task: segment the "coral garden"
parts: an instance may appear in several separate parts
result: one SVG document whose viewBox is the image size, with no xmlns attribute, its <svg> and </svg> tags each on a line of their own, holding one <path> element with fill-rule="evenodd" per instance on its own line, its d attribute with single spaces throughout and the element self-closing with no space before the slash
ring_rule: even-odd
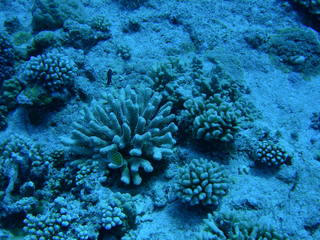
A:
<svg viewBox="0 0 320 240">
<path fill-rule="evenodd" d="M 301 240 L 320 239 L 319 200 L 319 157 L 314 157 L 320 148 L 320 120 L 319 97 L 320 49 L 319 32 L 304 25 L 296 15 L 297 6 L 303 6 L 304 13 L 319 21 L 320 1 L 231 1 L 79 0 L 18 0 L 8 1 L 0 1 L 0 239 L 53 240 L 165 240 L 180 239 L 203 240 Z"/>
</svg>

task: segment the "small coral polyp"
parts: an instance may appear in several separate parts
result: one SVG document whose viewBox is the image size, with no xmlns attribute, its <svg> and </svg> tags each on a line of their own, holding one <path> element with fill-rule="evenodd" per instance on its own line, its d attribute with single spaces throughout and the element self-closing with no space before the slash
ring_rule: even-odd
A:
<svg viewBox="0 0 320 240">
<path fill-rule="evenodd" d="M 111 89 L 102 100 L 93 102 L 90 106 L 85 108 L 81 119 L 75 123 L 74 129 L 70 138 L 64 139 L 65 142 L 75 154 L 87 156 L 109 162 L 109 167 L 113 169 L 121 169 L 121 181 L 127 184 L 132 183 L 138 186 L 142 180 L 139 172 L 140 167 L 146 172 L 153 172 L 152 160 L 161 160 L 166 157 L 170 156 L 173 152 L 172 148 L 175 142 L 172 134 L 177 131 L 177 127 L 173 122 L 175 115 L 171 113 L 172 102 L 161 103 L 161 95 L 148 88 L 140 88 L 134 89 L 127 87 L 124 89 Z"/>
</svg>

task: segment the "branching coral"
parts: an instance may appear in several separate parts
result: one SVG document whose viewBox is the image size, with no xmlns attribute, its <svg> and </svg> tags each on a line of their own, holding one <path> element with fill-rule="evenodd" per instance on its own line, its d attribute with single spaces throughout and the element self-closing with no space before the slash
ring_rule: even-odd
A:
<svg viewBox="0 0 320 240">
<path fill-rule="evenodd" d="M 174 110 L 181 109 L 184 102 L 186 98 L 185 98 L 183 90 L 185 88 L 181 87 L 186 83 L 183 83 L 184 79 L 184 74 L 186 71 L 181 63 L 176 59 L 171 58 L 166 62 L 160 64 L 152 69 L 148 74 L 150 82 L 150 87 L 154 90 L 161 93 L 165 100 L 172 101 L 174 106 Z"/>
<path fill-rule="evenodd" d="M 82 118 L 75 123 L 71 137 L 63 141 L 70 146 L 72 151 L 77 154 L 89 156 L 106 161 L 110 161 L 109 167 L 115 169 L 119 168 L 122 170 L 121 177 L 121 181 L 128 184 L 132 181 L 135 185 L 139 185 L 142 180 L 138 170 L 141 168 L 146 172 L 153 172 L 153 167 L 150 160 L 160 160 L 173 153 L 172 146 L 176 143 L 172 135 L 178 129 L 173 122 L 175 115 L 170 114 L 172 103 L 168 102 L 162 105 L 161 102 L 161 95 L 148 88 L 139 88 L 135 90 L 127 86 L 125 89 L 117 90 L 112 90 L 106 95 L 104 100 L 99 102 L 95 101 L 89 107 L 85 108 Z"/>
<path fill-rule="evenodd" d="M 33 57 L 28 61 L 24 72 L 23 79 L 27 87 L 22 91 L 18 97 L 18 103 L 30 106 L 47 106 L 55 102 L 65 102 L 67 98 L 70 94 L 70 90 L 73 85 L 73 81 L 76 74 L 77 68 L 72 60 L 63 54 L 56 51 L 54 51 L 34 57 Z"/>
<path fill-rule="evenodd" d="M 36 57 L 31 57 L 26 67 L 26 75 L 27 81 L 39 84 L 43 86 L 51 92 L 60 92 L 65 90 L 63 88 L 72 86 L 73 80 L 74 76 L 75 78 L 76 69 L 75 65 L 71 59 L 64 55 L 56 51 L 43 54 Z"/>
<path fill-rule="evenodd" d="M 183 168 L 181 170 L 178 177 L 178 189 L 179 195 L 183 202 L 187 202 L 191 205 L 197 205 L 199 204 L 204 206 L 211 205 L 217 205 L 221 197 L 225 196 L 227 194 L 229 183 L 228 185 L 228 180 L 223 170 L 217 163 L 202 158 L 200 159 L 193 159 L 190 164 L 187 165 Z"/>
<path fill-rule="evenodd" d="M 233 140 L 236 134 L 240 128 L 241 119 L 241 113 L 234 104 L 223 97 L 219 94 L 215 94 L 214 96 L 206 100 L 201 97 L 190 99 L 184 103 L 185 109 L 182 114 L 185 118 L 191 122 L 193 136 L 198 139 L 211 140 L 216 140 L 224 142 L 229 142 Z"/>
</svg>

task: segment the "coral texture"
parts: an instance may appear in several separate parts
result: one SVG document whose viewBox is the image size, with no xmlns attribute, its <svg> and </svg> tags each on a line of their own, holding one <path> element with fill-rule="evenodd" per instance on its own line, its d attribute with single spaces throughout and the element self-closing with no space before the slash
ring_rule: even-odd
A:
<svg viewBox="0 0 320 240">
<path fill-rule="evenodd" d="M 189 203 L 191 205 L 197 205 L 199 204 L 204 206 L 209 205 L 217 205 L 221 197 L 225 196 L 227 193 L 229 184 L 226 176 L 223 170 L 217 163 L 201 158 L 199 159 L 193 159 L 190 164 L 188 164 L 182 168 L 179 174 L 178 179 L 178 188 L 179 196 L 183 202 Z"/>
<path fill-rule="evenodd" d="M 125 89 L 115 90 L 111 90 L 101 102 L 94 101 L 90 107 L 85 108 L 82 118 L 74 125 L 74 129 L 70 138 L 63 140 L 66 144 L 70 145 L 72 151 L 77 154 L 89 156 L 110 162 L 109 167 L 115 169 L 119 168 L 122 170 L 121 177 L 121 181 L 127 184 L 132 182 L 136 185 L 140 184 L 142 180 L 138 170 L 141 168 L 146 172 L 153 172 L 152 160 L 160 160 L 174 152 L 172 148 L 175 143 L 172 134 L 178 130 L 173 121 L 176 115 L 170 114 L 171 108 L 171 101 L 161 105 L 161 95 L 148 88 L 139 88 L 135 90 L 127 86 Z"/>
</svg>

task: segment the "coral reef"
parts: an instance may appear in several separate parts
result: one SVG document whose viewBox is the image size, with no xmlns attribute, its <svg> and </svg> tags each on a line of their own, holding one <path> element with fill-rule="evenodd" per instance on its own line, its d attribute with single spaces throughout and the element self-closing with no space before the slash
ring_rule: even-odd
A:
<svg viewBox="0 0 320 240">
<path fill-rule="evenodd" d="M 101 169 L 105 169 L 105 167 L 100 165 L 102 164 L 98 161 L 83 161 L 85 162 L 79 164 L 79 169 L 76 174 L 75 180 L 75 184 L 78 186 L 84 187 L 88 189 L 91 187 L 93 182 L 97 183 L 94 185 L 105 182 L 107 179 L 108 174 L 108 170 L 101 171 Z"/>
<path fill-rule="evenodd" d="M 220 198 L 226 195 L 228 190 L 229 185 L 229 181 L 226 176 L 223 170 L 217 163 L 210 161 L 206 159 L 201 158 L 199 159 L 194 159 L 180 170 L 177 183 L 178 188 L 179 196 L 182 201 L 191 205 L 199 205 L 206 206 L 210 205 L 217 206 Z"/>
<path fill-rule="evenodd" d="M 233 216 L 235 214 L 227 214 L 215 213 L 213 214 L 208 214 L 208 218 L 204 220 L 204 227 L 197 236 L 197 240 L 240 240 L 238 239 L 245 240 L 286 240 L 290 239 L 286 236 L 278 233 L 274 230 L 270 228 L 262 227 L 258 225 L 252 224 L 247 221 L 241 221 L 237 219 Z"/>
<path fill-rule="evenodd" d="M 6 106 L 0 105 L 0 130 L 2 130 L 6 128 L 7 126 L 7 113 L 8 111 Z"/>
<path fill-rule="evenodd" d="M 124 220 L 126 217 L 126 216 L 122 211 L 122 209 L 116 206 L 116 205 L 112 203 L 108 205 L 103 207 L 101 210 L 102 212 L 102 216 L 101 223 L 104 228 L 104 229 L 109 230 L 114 227 L 122 225 Z"/>
<path fill-rule="evenodd" d="M 173 153 L 172 147 L 176 143 L 172 135 L 177 130 L 177 126 L 172 122 L 176 115 L 170 114 L 172 104 L 169 102 L 161 105 L 161 95 L 152 91 L 150 88 L 139 88 L 136 90 L 126 87 L 125 89 L 115 90 L 110 90 L 101 102 L 94 101 L 90 107 L 85 108 L 83 116 L 74 126 L 75 127 L 70 138 L 64 139 L 64 142 L 69 145 L 71 150 L 76 154 L 88 156 L 110 162 L 109 167 L 113 169 L 121 169 L 121 181 L 127 184 L 132 182 L 136 185 L 140 184 L 142 180 L 138 170 L 141 168 L 146 172 L 153 172 L 153 167 L 150 160 L 160 160 Z"/>
<path fill-rule="evenodd" d="M 103 15 L 97 15 L 99 16 L 95 16 L 91 19 L 90 24 L 91 28 L 92 28 L 98 31 L 106 32 L 110 32 L 110 23 L 107 18 Z"/>
<path fill-rule="evenodd" d="M 256 163 L 270 167 L 279 167 L 284 164 L 291 164 L 291 161 L 292 157 L 283 147 L 278 144 L 276 144 L 271 141 L 260 141 L 257 148 L 255 153 L 256 157 L 255 159 Z"/>
<path fill-rule="evenodd" d="M 4 80 L 3 84 L 1 89 L 0 104 L 5 106 L 10 110 L 14 109 L 17 105 L 18 104 L 16 98 L 18 96 L 22 89 L 23 85 L 19 80 L 18 78 L 14 77 L 9 79 Z"/>
</svg>

